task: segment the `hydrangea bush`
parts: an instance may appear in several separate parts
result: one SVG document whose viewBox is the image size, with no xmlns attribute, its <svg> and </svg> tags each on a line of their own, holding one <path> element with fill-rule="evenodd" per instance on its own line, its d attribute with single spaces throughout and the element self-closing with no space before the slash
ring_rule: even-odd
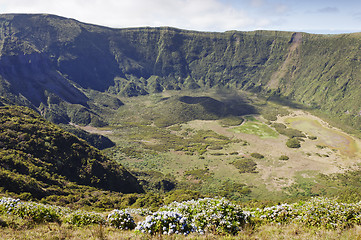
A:
<svg viewBox="0 0 361 240">
<path fill-rule="evenodd" d="M 119 210 L 115 209 L 115 210 L 108 214 L 106 221 L 108 224 L 109 225 L 119 229 L 126 230 L 130 230 L 135 228 L 137 226 L 136 225 L 133 218 L 128 212 L 127 210 Z"/>
<path fill-rule="evenodd" d="M 339 203 L 336 201 L 326 198 L 314 198 L 309 201 L 298 207 L 298 217 L 295 218 L 295 220 L 304 224 L 308 226 L 321 227 L 329 229 L 342 228 L 348 227 L 357 224 L 361 224 L 361 203 L 348 204 L 344 203 Z"/>
<path fill-rule="evenodd" d="M 51 205 L 46 205 L 38 203 L 30 202 L 22 202 L 18 199 L 6 198 L 0 198 L 0 213 L 6 213 L 14 215 L 22 218 L 31 220 L 38 223 L 43 222 L 59 222 L 61 217 L 66 211 L 67 209 Z"/>
<path fill-rule="evenodd" d="M 235 234 L 244 227 L 244 226 L 249 220 L 249 214 L 245 212 L 238 206 L 223 198 L 202 198 L 204 199 L 193 200 L 182 202 L 183 203 L 174 202 L 167 206 L 162 208 L 162 210 L 165 210 L 177 212 L 188 218 L 191 222 L 197 232 L 202 234 L 208 232 L 219 234 Z"/>
<path fill-rule="evenodd" d="M 268 207 L 266 207 L 262 209 L 258 208 L 257 209 L 252 211 L 251 213 L 253 222 L 257 223 L 270 222 L 283 223 L 287 223 L 291 222 L 294 218 L 298 216 L 298 210 L 296 206 L 296 204 L 283 204 L 274 206 Z"/>
<path fill-rule="evenodd" d="M 62 222 L 77 226 L 84 226 L 92 224 L 102 224 L 124 230 L 127 229 L 135 229 L 140 232 L 152 234 L 182 234 L 187 235 L 191 232 L 221 234 L 236 234 L 248 223 L 256 224 L 275 223 L 281 224 L 296 223 L 312 227 L 331 229 L 345 228 L 356 224 L 361 226 L 361 202 L 351 204 L 339 203 L 333 199 L 323 198 L 313 198 L 308 201 L 291 204 L 285 204 L 269 207 L 244 210 L 223 198 L 207 198 L 182 202 L 174 202 L 167 206 L 161 208 L 158 212 L 152 213 L 146 209 L 120 210 L 114 210 L 108 214 L 106 218 L 101 213 L 88 212 L 79 210 L 75 211 L 65 208 L 37 203 L 31 202 L 23 202 L 18 199 L 8 198 L 0 198 L 0 199 L 0 214 L 17 216 L 24 219 L 28 219 L 38 223 L 43 222 Z M 139 215 L 148 214 L 143 222 L 139 222 L 136 227 L 131 213 Z"/>
<path fill-rule="evenodd" d="M 357 224 L 361 224 L 361 203 L 347 204 L 343 203 L 339 203 L 333 199 L 323 198 L 313 198 L 308 201 L 294 204 L 285 204 L 253 210 L 251 213 L 254 219 L 258 219 L 259 221 L 280 223 L 284 224 L 292 222 L 304 224 L 308 226 L 324 228 L 328 229 L 343 228 Z"/>
<path fill-rule="evenodd" d="M 156 234 L 180 234 L 187 235 L 193 231 L 193 227 L 189 224 L 187 219 L 180 214 L 176 212 L 168 211 L 160 211 L 152 214 L 146 217 L 146 218 L 143 222 L 139 222 L 136 228 L 137 231 L 144 233 L 148 233 L 153 235 Z"/>
<path fill-rule="evenodd" d="M 128 213 L 137 215 L 142 216 L 147 216 L 152 214 L 154 213 L 150 210 L 146 208 L 128 208 L 126 209 Z"/>
<path fill-rule="evenodd" d="M 106 223 L 105 219 L 101 214 L 93 212 L 88 212 L 80 210 L 77 210 L 65 216 L 63 220 L 66 223 L 77 226 L 84 226 L 94 224 L 104 224 Z"/>
</svg>

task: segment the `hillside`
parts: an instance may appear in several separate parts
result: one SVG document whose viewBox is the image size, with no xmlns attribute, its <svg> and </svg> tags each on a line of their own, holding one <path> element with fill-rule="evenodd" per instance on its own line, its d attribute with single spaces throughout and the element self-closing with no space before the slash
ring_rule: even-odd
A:
<svg viewBox="0 0 361 240">
<path fill-rule="evenodd" d="M 132 175 L 120 165 L 109 159 L 100 153 L 100 151 L 90 146 L 84 141 L 64 131 L 55 125 L 42 118 L 32 110 L 22 107 L 0 107 L 0 175 L 1 189 L 17 193 L 29 193 L 36 198 L 40 198 L 52 195 L 67 195 L 75 189 L 85 187 L 91 187 L 99 189 L 126 193 L 143 192 L 142 188 L 139 184 L 136 178 Z"/>
<path fill-rule="evenodd" d="M 178 90 L 226 87 L 251 91 L 275 98 L 285 98 L 320 111 L 328 116 L 339 120 L 360 131 L 361 122 L 359 98 L 360 94 L 361 76 L 360 54 L 361 34 L 327 35 L 316 35 L 300 33 L 269 31 L 212 33 L 188 31 L 170 28 L 150 28 L 114 29 L 82 23 L 75 20 L 49 15 L 0 15 L 0 102 L 20 104 L 37 109 L 45 116 L 54 122 L 85 124 L 100 126 L 107 124 L 104 114 L 117 108 L 123 104 L 116 96 L 134 96 L 160 92 L 167 90 Z"/>
</svg>

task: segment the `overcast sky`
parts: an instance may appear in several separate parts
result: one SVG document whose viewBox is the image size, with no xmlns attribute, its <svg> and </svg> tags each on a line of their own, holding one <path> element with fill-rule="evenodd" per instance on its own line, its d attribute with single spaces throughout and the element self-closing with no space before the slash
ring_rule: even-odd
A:
<svg viewBox="0 0 361 240">
<path fill-rule="evenodd" d="M 119 28 L 149 26 L 155 27 L 160 26 L 169 26 L 184 29 L 204 31 L 216 31 L 220 32 L 231 30 L 247 31 L 260 29 L 271 30 L 301 31 L 313 33 L 334 33 L 361 32 L 361 0 L 355 0 L 0 0 L 0 13 L 48 13 L 76 19 L 85 22 Z"/>
</svg>

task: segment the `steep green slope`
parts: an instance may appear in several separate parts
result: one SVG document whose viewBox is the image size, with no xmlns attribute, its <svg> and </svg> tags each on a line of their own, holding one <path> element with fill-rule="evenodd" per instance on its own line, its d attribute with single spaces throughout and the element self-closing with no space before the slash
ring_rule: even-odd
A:
<svg viewBox="0 0 361 240">
<path fill-rule="evenodd" d="M 71 125 L 61 124 L 57 125 L 62 128 L 64 130 L 75 135 L 80 138 L 84 140 L 92 146 L 97 148 L 97 149 L 101 150 L 115 146 L 115 143 L 113 142 L 107 137 L 99 134 L 91 133 Z"/>
<path fill-rule="evenodd" d="M 300 103 L 342 120 L 360 130 L 361 122 L 359 98 L 360 92 L 361 66 L 359 62 L 361 39 L 360 34 L 329 35 L 268 31 L 211 33 L 188 31 L 170 28 L 113 29 L 81 23 L 77 21 L 50 15 L 0 15 L 0 93 L 7 101 L 40 109 L 49 119 L 58 122 L 101 125 L 105 123 L 100 110 L 94 106 L 101 106 L 108 111 L 113 108 L 103 101 L 112 97 L 108 94 L 100 97 L 105 92 L 127 96 L 134 96 L 174 89 L 189 89 L 221 87 L 249 90 L 277 97 L 287 97 Z M 99 97 L 87 93 L 88 89 L 96 90 Z"/>
<path fill-rule="evenodd" d="M 101 189 L 127 193 L 132 192 L 141 192 L 143 191 L 136 178 L 132 175 L 120 165 L 108 159 L 97 150 L 75 136 L 64 131 L 53 124 L 48 122 L 29 109 L 21 107 L 0 107 L 0 178 L 1 188 L 15 193 L 29 192 L 35 197 L 40 198 L 46 196 L 64 194 L 68 192 L 73 188 L 78 188 L 76 184 L 94 187 Z"/>
</svg>

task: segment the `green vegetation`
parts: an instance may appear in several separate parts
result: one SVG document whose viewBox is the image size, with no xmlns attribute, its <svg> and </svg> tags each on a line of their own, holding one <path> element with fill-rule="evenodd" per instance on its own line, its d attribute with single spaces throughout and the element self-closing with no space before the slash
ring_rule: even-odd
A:
<svg viewBox="0 0 361 240">
<path fill-rule="evenodd" d="M 196 180 L 206 180 L 212 175 L 209 170 L 210 169 L 193 169 L 195 170 L 190 170 L 185 172 L 184 175 L 186 177 L 190 177 Z"/>
<path fill-rule="evenodd" d="M 253 204 L 259 206 L 273 204 L 262 200 L 277 201 L 307 199 L 312 196 L 337 196 L 345 202 L 360 200 L 360 172 L 356 169 L 341 174 L 321 175 L 309 165 L 295 171 L 295 162 L 323 158 L 329 165 L 319 163 L 326 173 L 337 165 L 341 170 L 358 157 L 357 142 L 349 136 L 321 125 L 315 119 L 298 123 L 278 118 L 294 112 L 294 108 L 308 110 L 338 127 L 360 136 L 361 117 L 358 98 L 361 92 L 357 81 L 361 76 L 357 62 L 360 34 L 327 36 L 273 31 L 205 33 L 166 28 L 113 29 L 90 25 L 50 15 L 1 15 L 0 29 L 4 33 L 0 64 L 0 106 L 23 105 L 36 109 L 47 119 L 55 123 L 99 126 L 107 126 L 109 138 L 88 133 L 70 125 L 61 125 L 66 132 L 46 121 L 31 110 L 18 107 L 1 107 L 0 114 L 0 194 L 46 203 L 51 203 L 83 210 L 73 213 L 64 224 L 84 226 L 92 222 L 103 223 L 98 213 L 89 215 L 90 211 L 132 207 L 146 207 L 154 210 L 175 200 L 189 200 L 207 196 L 224 196 L 239 203 L 254 200 Z M 268 216 L 293 212 L 290 208 L 277 207 L 262 213 L 268 217 L 254 220 L 280 223 L 284 220 L 270 220 Z M 330 224 L 311 218 L 312 209 L 299 202 L 306 209 L 301 218 L 315 225 L 329 228 Z M 17 226 L 17 221 L 1 215 L 0 226 Z M 42 216 L 54 214 L 44 210 L 40 216 L 32 215 L 33 222 L 44 222 Z M 117 219 L 111 224 L 120 226 L 125 213 L 113 212 Z M 287 147 L 279 143 L 279 134 L 288 136 Z M 328 205 L 338 208 L 327 202 L 308 204 L 319 208 Z M 304 151 L 296 151 L 287 148 L 300 148 L 302 140 Z M 259 237 L 257 230 L 246 235 Z M 134 175 L 125 170 L 119 163 L 127 167 Z M 340 137 L 342 145 L 334 145 Z M 347 219 L 358 220 L 349 214 Z M 343 218 L 336 214 L 329 218 Z M 348 161 L 337 161 L 344 158 Z"/>
<path fill-rule="evenodd" d="M 57 126 L 59 126 L 64 130 L 77 136 L 77 137 L 82 139 L 89 143 L 92 146 L 97 148 L 101 150 L 115 146 L 114 142 L 113 142 L 108 138 L 102 135 L 92 133 L 88 133 L 88 132 L 75 127 L 71 125 L 60 124 Z"/>
<path fill-rule="evenodd" d="M 290 148 L 300 148 L 301 146 L 300 141 L 296 138 L 289 138 L 286 143 L 286 146 Z"/>
<path fill-rule="evenodd" d="M 286 155 L 281 155 L 279 158 L 279 160 L 289 160 L 289 157 Z"/>
<path fill-rule="evenodd" d="M 258 153 L 251 153 L 251 157 L 258 159 L 263 159 L 264 157 L 262 154 Z"/>
<path fill-rule="evenodd" d="M 360 131 L 361 122 L 357 98 L 361 91 L 358 87 L 359 71 L 357 47 L 360 39 L 360 34 L 318 35 L 299 33 L 270 31 L 207 33 L 182 30 L 165 27 L 159 28 L 115 29 L 105 28 L 51 15 L 14 15 L 1 15 L 2 31 L 7 31 L 6 24 L 12 24 L 9 35 L 17 34 L 17 38 L 6 42 L 2 52 L 4 71 L 0 73 L 6 81 L 0 80 L 3 104 L 16 104 L 36 107 L 40 109 L 43 115 L 55 122 L 83 124 L 104 125 L 108 122 L 102 117 L 123 105 L 116 95 L 130 97 L 158 93 L 169 90 L 187 90 L 198 91 L 207 88 L 218 88 L 239 89 L 260 93 L 269 100 L 296 106 L 305 106 Z M 194 108 L 177 102 L 178 108 L 186 111 L 185 119 L 196 116 L 198 110 L 207 111 L 207 104 L 218 105 L 212 100 L 201 99 L 209 103 L 196 102 Z M 231 108 L 232 115 L 238 116 L 251 113 L 248 105 L 233 98 L 226 102 L 237 102 L 238 108 Z M 268 110 L 262 113 L 267 120 L 274 121 L 278 115 L 282 115 L 283 108 L 276 111 Z M 220 103 L 219 108 L 211 110 L 207 117 L 226 117 L 225 109 Z M 158 126 L 168 126 L 178 119 L 164 118 L 157 121 Z M 58 79 L 44 84 L 41 79 Z M 63 42 L 71 42 L 73 47 L 69 49 Z M 16 57 L 16 64 L 5 59 Z M 21 73 L 28 73 L 20 80 Z M 13 68 L 10 75 L 6 69 Z M 23 85 L 29 88 L 17 88 Z M 53 67 L 43 68 L 44 65 Z"/>
<path fill-rule="evenodd" d="M 297 138 L 295 137 L 302 138 L 306 138 L 305 134 L 300 131 L 300 130 L 289 128 L 287 128 L 287 126 L 281 123 L 275 123 L 271 126 L 275 128 L 277 132 L 290 138 Z"/>
<path fill-rule="evenodd" d="M 3 189 L 20 194 L 30 193 L 32 197 L 40 199 L 46 197 L 66 195 L 74 191 L 80 190 L 82 185 L 95 187 L 101 189 L 122 192 L 141 192 L 143 191 L 135 178 L 120 165 L 108 159 L 97 150 L 75 136 L 64 131 L 58 127 L 46 121 L 31 110 L 23 107 L 0 107 L 0 177 Z M 108 178 L 103 178 L 105 174 Z M 78 188 L 76 184 L 80 184 Z"/>
<path fill-rule="evenodd" d="M 239 170 L 240 173 L 256 173 L 257 171 L 256 172 L 257 167 L 257 163 L 252 160 L 253 159 L 241 158 L 242 159 L 238 159 L 231 163 Z"/>
<path fill-rule="evenodd" d="M 244 121 L 244 119 L 240 117 L 235 116 L 231 116 L 231 117 L 224 118 L 219 121 L 222 126 L 224 127 L 228 127 L 241 125 Z"/>
<path fill-rule="evenodd" d="M 230 130 L 237 133 L 241 132 L 244 133 L 257 135 L 261 137 L 262 138 L 277 138 L 278 136 L 278 134 L 272 129 L 266 125 L 262 123 L 253 121 L 247 121 L 240 126 L 232 128 Z"/>
<path fill-rule="evenodd" d="M 321 198 L 314 198 L 308 201 L 301 201 L 290 204 L 286 203 L 264 207 L 242 207 L 222 198 L 205 198 L 196 200 L 173 202 L 152 212 L 147 209 L 139 209 L 114 210 L 109 213 L 74 210 L 67 208 L 21 201 L 10 198 L 0 198 L 0 214 L 3 226 L 0 231 L 4 239 L 13 238 L 21 239 L 27 237 L 41 239 L 50 237 L 70 237 L 76 232 L 76 239 L 84 239 L 88 237 L 87 232 L 91 231 L 91 237 L 103 239 L 111 236 L 120 239 L 124 238 L 139 239 L 158 237 L 166 239 L 187 239 L 191 238 L 204 239 L 215 238 L 238 239 L 248 239 L 252 237 L 258 238 L 277 239 L 281 236 L 292 238 L 316 237 L 331 239 L 338 239 L 343 236 L 347 239 L 357 239 L 358 232 L 353 230 L 353 227 L 358 227 L 361 223 L 360 215 L 361 211 L 360 203 L 351 204 L 339 202 L 335 199 Z M 142 219 L 136 225 L 134 219 Z"/>
</svg>

